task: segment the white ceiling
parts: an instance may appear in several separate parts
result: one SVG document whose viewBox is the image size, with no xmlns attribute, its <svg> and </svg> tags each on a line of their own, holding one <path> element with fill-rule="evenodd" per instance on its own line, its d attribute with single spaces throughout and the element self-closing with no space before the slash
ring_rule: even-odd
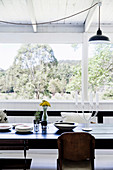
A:
<svg viewBox="0 0 113 170">
<path fill-rule="evenodd" d="M 30 25 L 25 25 L 7 24 L 0 22 L 0 33 L 37 33 L 78 33 L 91 32 L 95 32 L 96 29 L 97 31 L 98 21 L 98 5 L 97 5 L 91 9 L 83 13 L 67 19 L 57 22 L 45 24 L 40 24 L 39 26 L 38 23 L 42 22 L 47 22 L 65 17 L 69 16 L 81 11 L 90 7 L 94 4 L 98 2 L 98 0 L 0 0 L 0 21 L 14 22 L 15 23 L 32 24 Z M 109 33 L 109 32 L 113 33 L 113 0 L 101 0 L 102 4 L 101 9 L 101 26 L 104 31 Z M 33 24 L 37 24 L 38 25 L 31 25 Z"/>
</svg>

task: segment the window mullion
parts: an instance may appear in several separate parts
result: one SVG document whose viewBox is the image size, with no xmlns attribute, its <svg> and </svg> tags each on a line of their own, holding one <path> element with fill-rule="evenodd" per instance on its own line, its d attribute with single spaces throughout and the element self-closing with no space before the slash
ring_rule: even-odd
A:
<svg viewBox="0 0 113 170">
<path fill-rule="evenodd" d="M 86 34 L 84 32 L 83 36 L 82 51 L 82 96 L 84 99 L 84 101 L 87 101 L 88 99 L 88 39 Z"/>
</svg>

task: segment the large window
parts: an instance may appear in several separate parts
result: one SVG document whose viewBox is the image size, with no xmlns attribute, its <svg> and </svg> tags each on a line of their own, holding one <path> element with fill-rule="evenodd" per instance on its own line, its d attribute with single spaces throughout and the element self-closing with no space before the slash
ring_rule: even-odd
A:
<svg viewBox="0 0 113 170">
<path fill-rule="evenodd" d="M 81 100 L 82 82 L 82 66 L 82 44 L 38 44 L 34 43 L 30 44 L 13 44 L 0 44 L 0 53 L 1 51 L 0 58 L 1 58 L 0 65 L 0 99 L 41 99 L 46 98 L 44 99 L 61 100 L 75 100 L 75 93 L 77 91 L 79 100 Z M 108 44 L 96 44 L 94 45 L 89 45 L 88 66 L 88 79 L 85 80 L 86 81 L 88 80 L 88 93 L 93 92 L 94 94 L 99 91 L 99 100 L 113 100 L 113 44 L 106 45 Z"/>
<path fill-rule="evenodd" d="M 80 98 L 81 94 L 81 73 L 82 45 L 80 44 L 0 44 L 1 57 L 0 68 L 0 98 L 3 99 L 41 99 L 45 98 L 65 100 L 75 100 L 75 92 L 76 90 Z"/>
<path fill-rule="evenodd" d="M 93 44 L 95 45 L 90 45 L 89 50 L 89 54 L 88 71 L 88 75 L 89 91 L 95 93 L 97 91 L 99 92 L 99 96 L 100 100 L 113 100 L 113 44 Z"/>
</svg>

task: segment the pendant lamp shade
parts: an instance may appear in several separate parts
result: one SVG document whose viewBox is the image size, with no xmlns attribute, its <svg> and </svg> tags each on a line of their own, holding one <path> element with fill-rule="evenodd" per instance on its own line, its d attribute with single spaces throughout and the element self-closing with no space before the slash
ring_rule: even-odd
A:
<svg viewBox="0 0 113 170">
<path fill-rule="evenodd" d="M 101 2 L 97 3 L 99 4 L 99 25 L 98 23 L 99 26 L 98 27 L 97 34 L 91 37 L 89 40 L 90 43 L 110 43 L 110 41 L 108 37 L 103 35 L 102 36 L 102 31 L 100 29 L 100 10 Z"/>
<path fill-rule="evenodd" d="M 110 43 L 110 41 L 108 37 L 103 35 L 102 36 L 102 31 L 99 29 L 98 28 L 97 34 L 93 36 L 89 39 L 89 43 L 90 42 L 94 43 L 92 42 L 96 43 L 98 42 L 103 43 L 101 42 L 106 43 Z"/>
</svg>

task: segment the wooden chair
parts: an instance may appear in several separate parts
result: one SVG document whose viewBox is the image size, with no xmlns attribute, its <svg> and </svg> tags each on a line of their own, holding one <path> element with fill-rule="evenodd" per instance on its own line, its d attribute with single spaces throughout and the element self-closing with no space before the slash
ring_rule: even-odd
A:
<svg viewBox="0 0 113 170">
<path fill-rule="evenodd" d="M 90 170 L 94 170 L 94 153 L 95 143 L 95 139 L 91 134 L 83 132 L 68 132 L 64 133 L 60 136 L 59 136 L 57 141 L 58 145 L 58 153 L 57 166 L 57 170 Z"/>
<path fill-rule="evenodd" d="M 0 170 L 3 169 L 22 169 L 27 170 L 25 169 L 30 169 L 30 167 L 32 159 L 30 159 L 26 158 L 26 150 L 30 149 L 28 147 L 28 140 L 15 140 L 17 139 L 12 140 L 2 139 L 4 140 L 0 140 L 0 150 L 23 150 L 24 152 L 24 158 L 0 158 Z"/>
</svg>

